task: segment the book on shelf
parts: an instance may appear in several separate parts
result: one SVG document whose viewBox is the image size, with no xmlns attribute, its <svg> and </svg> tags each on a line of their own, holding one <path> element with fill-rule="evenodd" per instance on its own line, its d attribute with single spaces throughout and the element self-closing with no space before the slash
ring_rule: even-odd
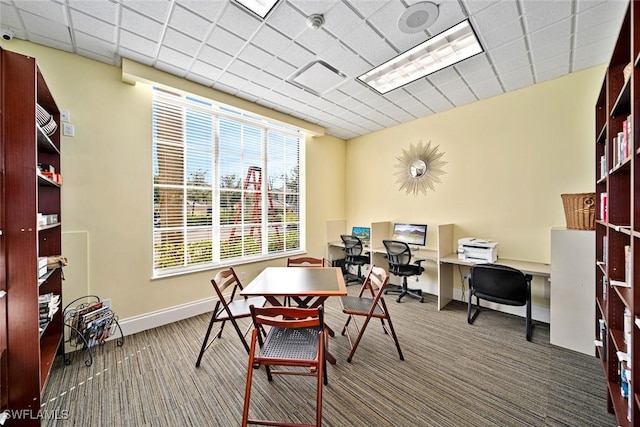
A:
<svg viewBox="0 0 640 427">
<path fill-rule="evenodd" d="M 608 260 L 608 238 L 605 234 L 602 239 L 603 240 L 602 253 L 602 258 L 605 268 Z"/>
<path fill-rule="evenodd" d="M 606 156 L 605 157 L 604 155 L 600 157 L 600 178 L 602 178 L 606 177 L 607 173 Z"/>
<path fill-rule="evenodd" d="M 608 199 L 607 194 L 607 192 L 600 193 L 600 218 L 601 220 L 606 222 L 607 221 L 608 205 L 607 207 Z"/>
<path fill-rule="evenodd" d="M 633 263 L 632 262 L 631 249 L 630 245 L 625 245 L 624 248 L 625 271 L 625 282 L 629 285 L 627 286 L 631 287 L 632 281 L 632 267 Z"/>
</svg>

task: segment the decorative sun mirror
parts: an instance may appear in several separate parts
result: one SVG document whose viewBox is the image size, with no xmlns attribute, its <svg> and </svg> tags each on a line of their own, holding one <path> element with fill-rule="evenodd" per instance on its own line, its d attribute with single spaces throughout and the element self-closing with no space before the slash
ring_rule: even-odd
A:
<svg viewBox="0 0 640 427">
<path fill-rule="evenodd" d="M 397 170 L 395 174 L 400 185 L 400 190 L 405 190 L 407 194 L 413 193 L 416 197 L 419 193 L 426 193 L 428 189 L 435 190 L 434 184 L 441 182 L 439 176 L 446 172 L 442 169 L 446 162 L 442 160 L 443 153 L 438 151 L 439 146 L 431 147 L 431 141 L 425 145 L 420 140 L 417 145 L 411 144 L 408 150 L 403 149 L 402 156 L 397 157 L 398 163 L 394 166 Z"/>
</svg>

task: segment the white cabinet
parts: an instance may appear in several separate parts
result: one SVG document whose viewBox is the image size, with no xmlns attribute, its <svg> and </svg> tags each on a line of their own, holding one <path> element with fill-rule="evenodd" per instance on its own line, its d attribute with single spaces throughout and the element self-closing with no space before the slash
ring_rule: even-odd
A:
<svg viewBox="0 0 640 427">
<path fill-rule="evenodd" d="M 563 228 L 552 228 L 551 233 L 550 324 L 550 343 L 590 355 L 595 355 L 594 341 L 595 335 L 595 269 L 593 261 L 595 257 L 595 236 L 594 231 L 586 230 L 574 230 Z"/>
</svg>

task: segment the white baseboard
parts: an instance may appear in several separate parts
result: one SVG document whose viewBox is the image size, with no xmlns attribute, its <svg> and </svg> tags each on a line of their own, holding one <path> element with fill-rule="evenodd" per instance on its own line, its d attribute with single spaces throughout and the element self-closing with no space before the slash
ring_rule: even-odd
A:
<svg viewBox="0 0 640 427">
<path fill-rule="evenodd" d="M 210 312 L 214 309 L 215 301 L 212 297 L 176 306 L 165 309 L 147 313 L 118 321 L 124 336 L 130 335 L 150 329 L 182 320 L 205 313 Z M 112 336 L 110 339 L 116 338 L 116 336 Z"/>
<path fill-rule="evenodd" d="M 207 298 L 176 306 L 161 310 L 151 312 L 121 320 L 119 323 L 124 336 L 130 335 L 150 329 L 182 320 L 209 312 L 213 310 L 215 303 L 214 298 Z M 490 303 L 485 301 L 481 301 L 482 306 L 503 312 L 524 317 L 524 307 L 514 307 Z M 548 323 L 550 322 L 550 315 L 549 308 L 533 305 L 532 308 L 532 318 L 537 321 Z M 424 292 L 437 296 L 437 284 L 422 281 L 416 282 L 411 280 L 409 287 L 421 288 Z M 460 289 L 454 289 L 454 300 L 465 302 Z M 112 336 L 110 339 L 116 338 L 116 336 Z"/>
</svg>

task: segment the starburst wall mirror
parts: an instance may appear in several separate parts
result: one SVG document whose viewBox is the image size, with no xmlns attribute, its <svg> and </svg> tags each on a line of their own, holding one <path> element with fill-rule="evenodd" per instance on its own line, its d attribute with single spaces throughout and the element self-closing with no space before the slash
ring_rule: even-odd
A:
<svg viewBox="0 0 640 427">
<path fill-rule="evenodd" d="M 416 144 L 411 144 L 408 150 L 403 149 L 401 156 L 397 157 L 398 163 L 394 166 L 397 170 L 395 174 L 400 185 L 400 191 L 405 190 L 407 194 L 413 193 L 414 197 L 422 193 L 426 194 L 428 189 L 435 191 L 434 184 L 443 182 L 439 177 L 447 172 L 443 171 L 443 167 L 447 162 L 442 160 L 444 153 L 438 151 L 439 146 L 431 146 L 431 140 L 425 145 L 421 140 Z"/>
</svg>

